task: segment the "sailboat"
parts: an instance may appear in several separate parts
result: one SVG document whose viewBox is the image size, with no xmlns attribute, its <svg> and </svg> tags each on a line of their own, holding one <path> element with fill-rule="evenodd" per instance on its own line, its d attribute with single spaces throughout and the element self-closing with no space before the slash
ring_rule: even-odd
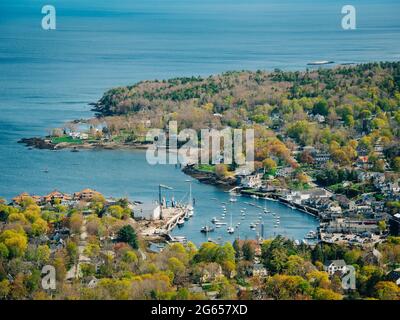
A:
<svg viewBox="0 0 400 320">
<path fill-rule="evenodd" d="M 235 231 L 235 229 L 232 225 L 232 213 L 231 211 L 231 215 L 230 219 L 231 217 L 230 225 L 227 229 L 227 231 L 229 234 L 233 234 Z"/>
<path fill-rule="evenodd" d="M 266 205 L 266 201 L 267 201 L 265 197 L 264 202 L 264 211 L 263 209 L 264 213 L 268 213 L 271 212 L 267 209 Z"/>
<path fill-rule="evenodd" d="M 191 213 L 191 217 L 193 215 L 194 211 L 193 203 L 192 192 L 192 184 L 190 181 L 189 186 L 189 199 L 187 207 L 189 213 Z"/>
</svg>

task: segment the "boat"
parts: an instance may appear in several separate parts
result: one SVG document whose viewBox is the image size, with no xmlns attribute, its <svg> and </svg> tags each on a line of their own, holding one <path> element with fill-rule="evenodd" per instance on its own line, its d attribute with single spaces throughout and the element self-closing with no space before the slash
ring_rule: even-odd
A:
<svg viewBox="0 0 400 320">
<path fill-rule="evenodd" d="M 265 213 L 269 213 L 270 212 L 267 208 L 266 203 L 266 198 L 264 198 L 264 208 L 263 212 Z"/>
<path fill-rule="evenodd" d="M 194 213 L 193 211 L 189 211 L 187 214 L 189 218 L 193 217 Z"/>
<path fill-rule="evenodd" d="M 201 232 L 204 233 L 206 233 L 214 231 L 214 228 L 210 227 L 206 225 L 207 226 L 203 226 L 201 229 Z"/>
<path fill-rule="evenodd" d="M 257 199 L 260 197 L 258 196 L 254 194 L 253 195 L 252 193 L 251 198 Z"/>
<path fill-rule="evenodd" d="M 231 211 L 230 220 L 230 225 L 227 229 L 227 231 L 229 234 L 233 234 L 235 230 L 232 225 L 232 213 Z"/>
<path fill-rule="evenodd" d="M 217 222 L 214 224 L 218 227 L 219 226 L 227 225 L 227 223 L 225 222 Z"/>
<path fill-rule="evenodd" d="M 184 217 L 184 220 L 187 221 L 189 220 L 189 216 L 187 212 Z"/>
<path fill-rule="evenodd" d="M 245 218 L 245 216 L 243 216 L 242 215 L 241 220 L 244 220 Z"/>
<path fill-rule="evenodd" d="M 237 199 L 232 197 L 228 200 L 231 202 L 237 202 Z"/>
<path fill-rule="evenodd" d="M 75 147 L 70 151 L 73 152 L 79 152 L 79 150 Z"/>
<path fill-rule="evenodd" d="M 183 226 L 185 222 L 184 219 L 181 219 L 177 221 L 177 223 L 178 227 L 182 227 Z"/>
<path fill-rule="evenodd" d="M 211 222 L 215 224 L 216 223 L 220 221 L 215 217 L 213 217 L 211 221 Z"/>
<path fill-rule="evenodd" d="M 307 63 L 307 65 L 312 65 L 310 66 L 317 65 L 323 65 L 336 63 L 333 61 L 321 60 L 323 61 L 315 61 Z"/>
<path fill-rule="evenodd" d="M 185 236 L 174 236 L 176 237 L 172 237 L 170 241 L 172 242 L 185 243 L 187 242 L 187 240 Z"/>
<path fill-rule="evenodd" d="M 317 239 L 317 233 L 315 231 L 311 230 L 311 232 L 310 230 L 304 238 L 305 239 L 311 239 L 309 240 L 313 239 Z"/>
</svg>

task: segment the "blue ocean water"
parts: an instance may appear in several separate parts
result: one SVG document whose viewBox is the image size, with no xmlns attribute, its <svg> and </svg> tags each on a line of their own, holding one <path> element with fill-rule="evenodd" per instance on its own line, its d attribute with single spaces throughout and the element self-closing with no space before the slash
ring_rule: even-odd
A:
<svg viewBox="0 0 400 320">
<path fill-rule="evenodd" d="M 57 30 L 47 31 L 41 29 L 41 7 L 47 3 L 37 0 L 1 0 L 0 5 L 0 195 L 9 199 L 23 191 L 40 194 L 56 189 L 71 192 L 88 187 L 94 188 L 109 196 L 128 196 L 134 199 L 145 200 L 156 198 L 158 183 L 173 185 L 176 198 L 187 191 L 186 176 L 170 166 L 151 167 L 145 162 L 143 153 L 122 151 L 93 151 L 81 152 L 29 150 L 16 142 L 23 137 L 42 136 L 51 128 L 59 126 L 68 120 L 93 116 L 87 103 L 98 100 L 104 91 L 112 87 L 129 84 L 146 79 L 164 79 L 177 76 L 206 75 L 232 70 L 251 69 L 305 69 L 308 62 L 316 60 L 333 60 L 339 63 L 400 60 L 400 3 L 396 0 L 355 0 L 351 3 L 357 8 L 357 30 L 346 31 L 341 28 L 341 3 L 333 0 L 316 1 L 306 0 L 252 0 L 244 2 L 237 0 L 113 0 L 51 0 L 57 11 Z M 226 201 L 228 195 L 213 187 L 195 183 L 194 193 L 197 200 L 196 217 L 175 233 L 190 235 L 197 242 L 204 240 L 199 232 L 200 226 L 219 213 L 219 203 L 213 203 L 210 198 Z M 280 211 L 281 227 L 277 231 L 268 224 L 267 233 L 280 232 L 298 240 L 318 224 L 313 218 L 273 203 L 275 211 Z M 240 234 L 251 237 L 253 233 L 244 227 Z"/>
</svg>

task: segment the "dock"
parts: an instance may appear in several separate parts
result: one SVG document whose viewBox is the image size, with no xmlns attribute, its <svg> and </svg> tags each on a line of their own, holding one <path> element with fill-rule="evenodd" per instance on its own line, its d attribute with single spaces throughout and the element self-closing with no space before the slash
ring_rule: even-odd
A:
<svg viewBox="0 0 400 320">
<path fill-rule="evenodd" d="M 154 220 L 141 220 L 137 221 L 139 232 L 144 239 L 154 241 L 164 241 L 168 236 L 171 231 L 176 227 L 179 220 L 184 218 L 188 211 L 186 207 L 171 207 L 167 208 L 163 207 L 162 210 L 162 219 Z"/>
</svg>

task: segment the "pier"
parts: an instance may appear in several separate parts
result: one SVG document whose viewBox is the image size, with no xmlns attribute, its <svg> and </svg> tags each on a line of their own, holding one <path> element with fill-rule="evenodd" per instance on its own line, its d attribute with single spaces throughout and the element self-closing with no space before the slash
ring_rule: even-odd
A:
<svg viewBox="0 0 400 320">
<path fill-rule="evenodd" d="M 184 218 L 189 210 L 185 207 L 168 207 L 170 208 L 162 207 L 162 218 L 157 220 L 141 220 L 137 221 L 138 226 L 141 236 L 147 240 L 158 241 L 163 241 L 176 226 L 179 220 Z"/>
</svg>

